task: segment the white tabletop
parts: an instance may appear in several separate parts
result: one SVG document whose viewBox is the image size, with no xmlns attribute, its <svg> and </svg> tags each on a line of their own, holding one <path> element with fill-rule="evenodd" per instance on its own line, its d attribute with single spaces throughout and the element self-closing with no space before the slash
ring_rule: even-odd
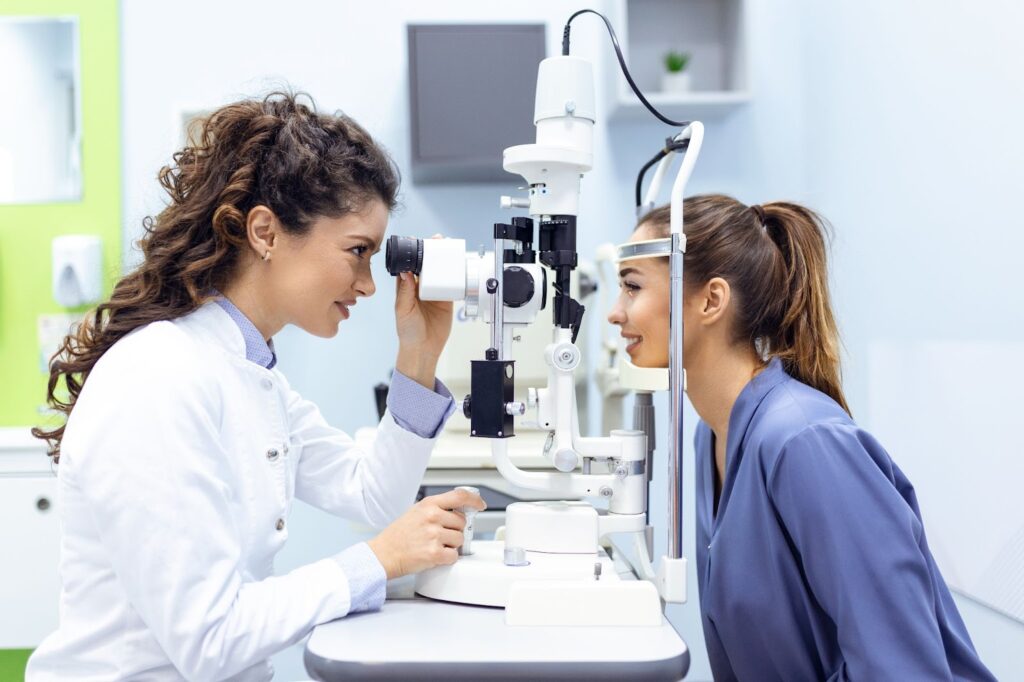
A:
<svg viewBox="0 0 1024 682">
<path fill-rule="evenodd" d="M 355 614 L 317 627 L 306 644 L 305 659 L 307 671 L 316 680 L 524 680 L 652 680 L 678 682 L 689 668 L 689 650 L 666 619 L 660 627 L 515 627 L 504 625 L 504 609 L 451 604 L 421 598 L 388 600 L 379 612 Z"/>
</svg>

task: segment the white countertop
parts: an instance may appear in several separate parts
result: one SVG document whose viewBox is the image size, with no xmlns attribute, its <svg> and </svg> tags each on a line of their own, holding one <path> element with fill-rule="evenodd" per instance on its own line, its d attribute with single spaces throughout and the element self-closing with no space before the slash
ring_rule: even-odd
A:
<svg viewBox="0 0 1024 682">
<path fill-rule="evenodd" d="M 56 471 L 46 453 L 46 443 L 33 437 L 30 432 L 30 427 L 0 427 L 0 476 L 7 475 L 18 475 L 35 474 L 56 475 Z"/>
<path fill-rule="evenodd" d="M 355 614 L 317 627 L 307 642 L 305 657 L 306 670 L 317 680 L 404 680 L 427 679 L 466 680 L 583 679 L 589 680 L 680 681 L 689 667 L 689 651 L 667 619 L 658 627 L 518 627 L 505 625 L 503 609 L 452 604 L 421 598 L 388 600 L 379 612 Z"/>
</svg>

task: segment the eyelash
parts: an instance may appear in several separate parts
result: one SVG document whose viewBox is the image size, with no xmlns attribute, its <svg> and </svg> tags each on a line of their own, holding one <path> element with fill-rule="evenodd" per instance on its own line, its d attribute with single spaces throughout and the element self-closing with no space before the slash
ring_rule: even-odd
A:
<svg viewBox="0 0 1024 682">
<path fill-rule="evenodd" d="M 354 252 L 357 257 L 361 259 L 365 253 L 366 253 L 370 250 L 368 246 L 356 246 L 349 250 L 352 252 Z"/>
<path fill-rule="evenodd" d="M 626 289 L 631 292 L 635 292 L 640 291 L 641 287 L 637 285 L 630 282 L 624 281 L 620 283 L 620 287 Z"/>
</svg>

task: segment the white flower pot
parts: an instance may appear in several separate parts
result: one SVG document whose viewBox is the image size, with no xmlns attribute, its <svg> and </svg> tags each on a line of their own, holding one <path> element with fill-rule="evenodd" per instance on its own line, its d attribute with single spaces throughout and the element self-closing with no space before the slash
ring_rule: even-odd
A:
<svg viewBox="0 0 1024 682">
<path fill-rule="evenodd" d="M 662 91 L 668 93 L 677 93 L 688 92 L 690 89 L 690 74 L 686 71 L 680 72 L 666 72 L 662 74 Z"/>
</svg>

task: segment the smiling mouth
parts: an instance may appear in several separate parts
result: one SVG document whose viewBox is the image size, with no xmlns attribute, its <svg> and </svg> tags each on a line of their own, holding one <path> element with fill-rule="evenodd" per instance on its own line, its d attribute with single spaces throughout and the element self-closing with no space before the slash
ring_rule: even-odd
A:
<svg viewBox="0 0 1024 682">
<path fill-rule="evenodd" d="M 335 302 L 336 308 L 341 312 L 343 319 L 348 319 L 350 315 L 349 307 L 339 302 Z"/>
<path fill-rule="evenodd" d="M 624 337 L 628 342 L 625 347 L 625 351 L 630 354 L 632 354 L 643 340 L 643 337 Z"/>
</svg>

